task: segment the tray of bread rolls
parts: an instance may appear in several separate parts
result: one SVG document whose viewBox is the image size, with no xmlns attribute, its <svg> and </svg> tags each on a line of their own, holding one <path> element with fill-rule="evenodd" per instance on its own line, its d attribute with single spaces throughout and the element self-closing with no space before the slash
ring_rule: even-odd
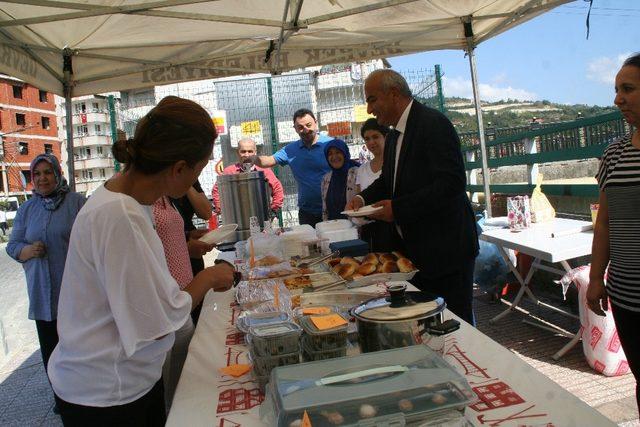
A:
<svg viewBox="0 0 640 427">
<path fill-rule="evenodd" d="M 352 288 L 371 285 L 377 283 L 389 281 L 411 280 L 418 271 L 412 262 L 400 252 L 395 251 L 391 253 L 370 253 L 362 257 L 351 257 L 347 256 L 328 260 L 327 264 L 332 271 L 347 281 L 347 287 Z"/>
</svg>

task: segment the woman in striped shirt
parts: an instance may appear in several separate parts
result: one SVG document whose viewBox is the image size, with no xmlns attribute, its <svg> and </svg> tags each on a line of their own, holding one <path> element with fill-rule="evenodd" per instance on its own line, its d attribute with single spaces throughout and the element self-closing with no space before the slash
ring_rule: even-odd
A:
<svg viewBox="0 0 640 427">
<path fill-rule="evenodd" d="M 640 323 L 640 134 L 638 130 L 640 123 L 640 53 L 627 58 L 616 77 L 615 84 L 616 97 L 614 101 L 624 117 L 635 130 L 610 144 L 605 150 L 597 176 L 600 189 L 598 218 L 595 225 L 589 288 L 587 294 L 588 306 L 597 314 L 604 315 L 602 310 L 607 308 L 607 295 L 611 303 L 612 311 L 621 344 L 637 383 L 640 375 L 640 341 L 635 329 Z M 609 263 L 606 288 L 604 280 L 605 269 Z M 639 409 L 638 386 L 636 383 L 636 398 Z"/>
</svg>

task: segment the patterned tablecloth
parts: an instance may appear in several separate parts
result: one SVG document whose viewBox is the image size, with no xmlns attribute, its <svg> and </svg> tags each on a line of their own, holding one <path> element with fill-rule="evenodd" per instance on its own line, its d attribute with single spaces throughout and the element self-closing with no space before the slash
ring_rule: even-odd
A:
<svg viewBox="0 0 640 427">
<path fill-rule="evenodd" d="M 444 339 L 441 349 L 444 358 L 456 369 L 464 375 L 479 398 L 478 402 L 466 409 L 465 417 L 473 426 L 615 426 L 612 422 L 546 377 L 518 357 L 471 326 L 461 321 L 461 328 Z M 233 290 L 225 293 L 209 293 L 206 297 L 198 326 L 190 346 L 187 358 L 168 419 L 167 426 L 205 426 L 209 427 L 264 426 L 259 417 L 259 406 L 264 398 L 253 381 L 250 372 L 238 378 L 219 374 L 218 368 L 237 363 L 247 363 L 247 350 L 243 335 L 234 326 L 240 311 L 234 300 Z M 448 310 L 444 318 L 456 318 Z"/>
</svg>

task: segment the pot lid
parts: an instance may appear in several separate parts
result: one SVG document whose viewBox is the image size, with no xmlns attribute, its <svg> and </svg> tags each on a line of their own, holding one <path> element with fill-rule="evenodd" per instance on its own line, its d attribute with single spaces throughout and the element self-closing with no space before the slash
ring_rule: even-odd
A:
<svg viewBox="0 0 640 427">
<path fill-rule="evenodd" d="M 443 299 L 423 292 L 406 292 L 406 285 L 395 285 L 389 287 L 390 296 L 372 299 L 365 302 L 357 306 L 353 310 L 353 315 L 357 318 L 364 320 L 375 321 L 398 321 L 428 318 L 438 314 L 443 311 L 446 306 Z"/>
</svg>

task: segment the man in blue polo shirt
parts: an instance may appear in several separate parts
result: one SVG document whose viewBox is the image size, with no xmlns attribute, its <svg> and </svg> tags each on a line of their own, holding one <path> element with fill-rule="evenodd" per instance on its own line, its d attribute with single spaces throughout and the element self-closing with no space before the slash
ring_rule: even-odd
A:
<svg viewBox="0 0 640 427">
<path fill-rule="evenodd" d="M 333 139 L 319 134 L 317 121 L 312 111 L 305 109 L 299 109 L 294 114 L 293 118 L 294 128 L 301 139 L 291 143 L 281 149 L 271 156 L 255 156 L 251 159 L 256 165 L 265 168 L 274 166 L 278 164 L 282 166 L 289 165 L 298 185 L 298 210 L 299 223 L 314 226 L 322 220 L 321 182 L 323 177 L 330 169 L 324 154 L 324 145 Z"/>
</svg>

